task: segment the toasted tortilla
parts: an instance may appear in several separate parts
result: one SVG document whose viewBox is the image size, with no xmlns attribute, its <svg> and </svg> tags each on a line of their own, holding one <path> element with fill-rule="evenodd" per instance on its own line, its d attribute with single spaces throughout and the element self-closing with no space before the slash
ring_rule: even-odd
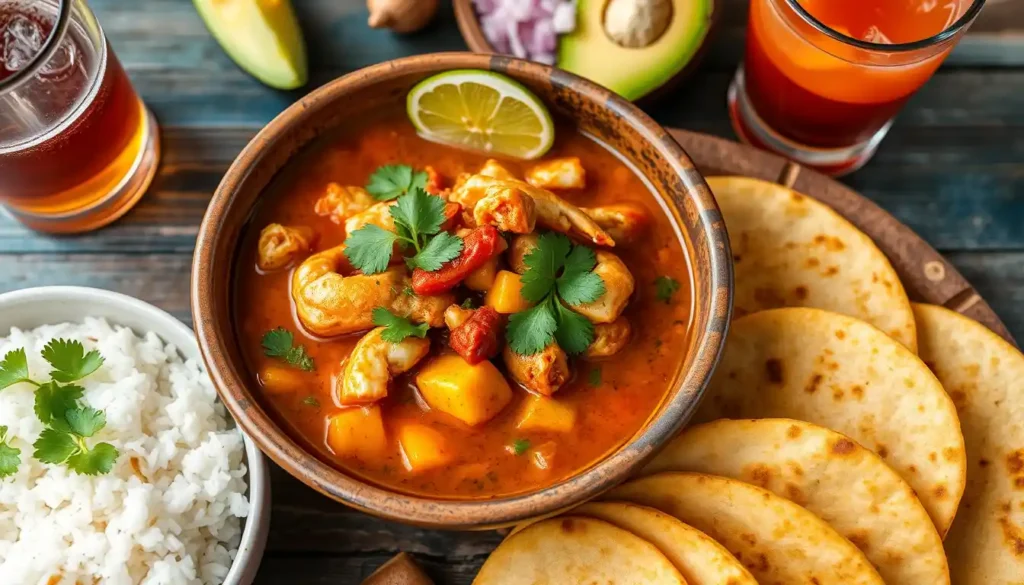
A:
<svg viewBox="0 0 1024 585">
<path fill-rule="evenodd" d="M 861 550 L 888 585 L 949 584 L 950 578 L 942 540 L 924 507 L 909 485 L 876 455 L 844 435 L 810 423 L 788 419 L 758 419 L 754 420 L 720 420 L 689 428 L 667 445 L 641 473 L 650 474 L 666 471 L 689 471 L 729 477 L 759 486 L 802 506 L 822 519 Z"/>
<path fill-rule="evenodd" d="M 703 532 L 721 544 L 743 563 L 760 585 L 816 584 L 821 585 L 883 585 L 883 580 L 861 551 L 816 516 L 798 505 L 759 487 L 729 478 L 695 473 L 668 472 L 633 480 L 608 492 L 604 499 L 628 501 L 658 509 Z"/>
<path fill-rule="evenodd" d="M 723 357 L 694 421 L 703 422 L 723 418 L 789 418 L 811 422 L 846 435 L 876 453 L 914 489 L 942 536 L 952 521 L 965 486 L 966 463 L 963 440 L 954 404 L 927 366 L 907 348 L 865 322 L 838 314 L 811 308 L 783 308 L 753 314 L 734 321 Z"/>
<path fill-rule="evenodd" d="M 679 572 L 658 548 L 632 533 L 600 520 L 571 515 L 558 517 L 538 522 L 505 539 L 491 554 L 473 581 L 474 585 L 522 585 L 584 583 L 594 583 L 624 585 L 687 585 Z"/>
<path fill-rule="evenodd" d="M 968 464 L 967 485 L 959 511 L 945 542 L 953 582 L 959 585 L 1024 585 L 1024 354 L 982 325 L 957 313 L 938 306 L 914 304 L 922 358 L 930 366 L 951 396 L 959 414 L 965 440 Z"/>
<path fill-rule="evenodd" d="M 707 181 L 719 204 L 729 233 L 735 268 L 734 310 L 737 317 L 767 309 L 797 306 L 819 308 L 849 315 L 871 323 L 912 350 L 916 350 L 915 324 L 910 304 L 899 278 L 888 260 L 869 237 L 829 207 L 809 197 L 777 184 L 745 177 L 709 177 Z"/>
<path fill-rule="evenodd" d="M 602 520 L 628 531 L 655 545 L 676 567 L 689 585 L 758 585 L 752 576 L 735 557 L 720 544 L 703 533 L 672 516 L 651 508 L 625 502 L 590 502 L 573 509 L 572 514 L 595 518 Z"/>
</svg>

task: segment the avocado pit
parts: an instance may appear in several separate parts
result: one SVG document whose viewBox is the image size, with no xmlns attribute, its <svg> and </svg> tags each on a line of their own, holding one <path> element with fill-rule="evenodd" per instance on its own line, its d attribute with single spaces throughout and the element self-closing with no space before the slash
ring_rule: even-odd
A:
<svg viewBox="0 0 1024 585">
<path fill-rule="evenodd" d="M 673 16 L 672 0 L 610 0 L 605 9 L 603 17 L 603 27 L 607 36 L 618 45 L 627 48 L 641 48 L 649 46 L 658 40 L 668 29 Z"/>
</svg>

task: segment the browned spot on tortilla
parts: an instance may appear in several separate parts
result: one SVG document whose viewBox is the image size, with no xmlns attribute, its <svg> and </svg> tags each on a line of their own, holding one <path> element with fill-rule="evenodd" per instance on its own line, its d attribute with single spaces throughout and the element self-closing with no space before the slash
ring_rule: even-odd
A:
<svg viewBox="0 0 1024 585">
<path fill-rule="evenodd" d="M 562 521 L 560 525 L 561 530 L 565 533 L 572 533 L 578 531 L 583 531 L 584 526 L 570 517 L 565 517 Z"/>
<path fill-rule="evenodd" d="M 838 266 L 832 265 L 825 268 L 824 276 L 830 277 L 838 274 L 839 270 Z"/>
<path fill-rule="evenodd" d="M 1019 527 L 1014 525 L 1007 516 L 1001 516 L 998 521 L 1001 525 L 1006 543 L 1012 554 L 1018 557 L 1024 557 L 1024 531 Z"/>
<path fill-rule="evenodd" d="M 869 536 L 865 531 L 855 531 L 845 536 L 861 551 L 867 552 L 870 547 Z"/>
<path fill-rule="evenodd" d="M 761 553 L 758 553 L 753 567 L 756 571 L 763 572 L 767 572 L 771 567 L 765 554 Z"/>
<path fill-rule="evenodd" d="M 781 360 L 774 358 L 770 358 L 765 361 L 765 372 L 766 378 L 770 383 L 777 384 L 782 384 L 784 379 L 783 374 L 783 366 Z"/>
<path fill-rule="evenodd" d="M 797 248 L 797 243 L 792 241 L 788 241 L 784 243 L 784 248 L 789 249 L 787 250 L 792 250 Z"/>
<path fill-rule="evenodd" d="M 886 550 L 885 555 L 888 564 L 901 564 L 903 561 L 903 555 L 897 551 L 890 548 L 891 549 Z"/>
<path fill-rule="evenodd" d="M 960 458 L 960 450 L 956 448 L 951 447 L 947 447 L 942 450 L 943 457 L 946 461 L 951 462 L 957 462 Z"/>
<path fill-rule="evenodd" d="M 1024 472 L 1024 449 L 1018 449 L 1007 456 L 1007 467 L 1010 474 L 1015 475 Z"/>
<path fill-rule="evenodd" d="M 917 467 L 914 465 L 909 465 L 908 467 L 908 471 L 913 474 L 916 474 L 917 472 Z"/>
<path fill-rule="evenodd" d="M 841 437 L 833 441 L 830 446 L 830 451 L 836 455 L 847 455 L 853 453 L 855 450 L 856 446 L 853 441 L 845 437 Z"/>
<path fill-rule="evenodd" d="M 733 255 L 734 263 L 740 263 L 742 259 L 741 255 L 739 254 L 735 254 Z"/>
<path fill-rule="evenodd" d="M 845 339 L 846 335 L 845 331 L 844 331 L 840 329 L 835 331 L 835 337 L 840 340 L 841 340 Z"/>
<path fill-rule="evenodd" d="M 797 484 L 787 483 L 785 489 L 786 498 L 793 502 L 802 506 L 806 504 L 807 500 L 806 496 Z"/>
<path fill-rule="evenodd" d="M 814 374 L 809 381 L 805 387 L 805 392 L 811 394 L 815 393 L 823 380 L 823 376 L 820 374 Z"/>
<path fill-rule="evenodd" d="M 967 375 L 971 377 L 977 377 L 980 372 L 980 365 L 976 363 L 968 364 L 968 365 L 964 366 L 964 370 Z"/>
<path fill-rule="evenodd" d="M 794 288 L 794 296 L 799 300 L 805 300 L 808 296 L 809 292 L 807 287 L 800 285 Z"/>
<path fill-rule="evenodd" d="M 810 581 L 811 585 L 821 585 L 821 584 L 818 578 L 813 576 L 810 579 Z"/>
<path fill-rule="evenodd" d="M 928 456 L 929 461 L 933 462 L 933 463 L 937 462 L 938 456 L 937 458 L 937 453 L 933 452 L 930 452 Z"/>
<path fill-rule="evenodd" d="M 805 266 L 808 268 L 815 268 L 820 265 L 819 259 L 815 257 L 809 257 L 805 262 Z"/>
<path fill-rule="evenodd" d="M 801 436 L 803 430 L 799 426 L 795 425 L 791 425 L 787 430 L 787 437 L 791 439 L 795 439 Z"/>
<path fill-rule="evenodd" d="M 882 444 L 877 444 L 875 450 L 876 454 L 878 454 L 883 459 L 887 458 L 888 450 L 886 446 Z"/>
<path fill-rule="evenodd" d="M 839 401 L 843 399 L 845 395 L 845 393 L 842 389 L 838 388 L 834 388 L 833 391 L 833 398 L 835 401 Z"/>
<path fill-rule="evenodd" d="M 978 463 L 980 467 L 984 468 L 987 467 L 990 463 L 990 461 L 984 458 L 980 458 Z"/>
<path fill-rule="evenodd" d="M 773 478 L 773 474 L 771 468 L 763 464 L 753 464 L 748 466 L 744 471 L 744 475 L 750 479 L 750 482 L 761 487 L 766 488 Z"/>
<path fill-rule="evenodd" d="M 933 490 L 933 494 L 935 498 L 940 500 L 945 499 L 948 494 L 947 487 L 943 484 L 938 484 Z"/>
<path fill-rule="evenodd" d="M 954 403 L 955 408 L 960 412 L 967 404 L 967 397 L 966 393 L 958 389 L 953 390 L 949 391 L 950 398 Z"/>
<path fill-rule="evenodd" d="M 903 379 L 905 387 L 910 388 L 914 388 L 915 384 L 914 380 L 908 377 Z"/>
<path fill-rule="evenodd" d="M 779 292 L 773 288 L 763 287 L 759 287 L 754 289 L 754 298 L 762 307 L 780 307 L 785 305 L 785 300 Z"/>
<path fill-rule="evenodd" d="M 864 395 L 864 388 L 860 385 L 855 385 L 851 388 L 851 392 L 854 397 L 858 399 L 862 399 Z"/>
<path fill-rule="evenodd" d="M 751 546 L 756 546 L 757 542 L 756 536 L 751 533 L 743 533 L 739 536 L 741 540 Z"/>
</svg>

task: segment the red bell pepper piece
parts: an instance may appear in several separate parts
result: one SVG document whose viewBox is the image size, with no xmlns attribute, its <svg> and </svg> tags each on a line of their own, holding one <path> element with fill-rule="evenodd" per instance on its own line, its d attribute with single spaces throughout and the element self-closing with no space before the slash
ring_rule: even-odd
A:
<svg viewBox="0 0 1024 585">
<path fill-rule="evenodd" d="M 493 357 L 499 352 L 501 346 L 502 316 L 491 307 L 485 306 L 475 310 L 468 320 L 452 331 L 449 337 L 449 345 L 468 363 L 473 365 Z"/>
<path fill-rule="evenodd" d="M 502 240 L 498 230 L 493 226 L 486 225 L 473 229 L 463 240 L 463 249 L 459 257 L 442 265 L 438 271 L 428 272 L 418 268 L 412 272 L 412 288 L 417 295 L 437 295 L 442 294 L 454 288 L 471 273 L 482 266 L 491 258 L 500 253 Z"/>
</svg>

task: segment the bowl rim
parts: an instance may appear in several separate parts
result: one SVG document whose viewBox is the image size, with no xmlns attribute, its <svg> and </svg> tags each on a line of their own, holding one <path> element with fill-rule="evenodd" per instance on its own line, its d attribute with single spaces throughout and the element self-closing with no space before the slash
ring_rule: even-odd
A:
<svg viewBox="0 0 1024 585">
<path fill-rule="evenodd" d="M 681 146 L 664 129 L 633 104 L 601 86 L 570 73 L 541 64 L 505 56 L 462 52 L 447 52 L 406 57 L 366 67 L 328 82 L 290 106 L 260 130 L 235 159 L 216 189 L 199 230 L 193 263 L 191 304 L 200 350 L 223 401 L 264 452 L 294 477 L 332 499 L 381 518 L 420 526 L 453 529 L 482 529 L 500 527 L 563 510 L 593 498 L 627 478 L 677 432 L 696 410 L 721 356 L 732 311 L 733 277 L 731 254 L 720 211 L 708 187 Z M 643 140 L 652 144 L 679 177 L 689 200 L 693 202 L 706 246 L 709 276 L 708 325 L 703 331 L 695 330 L 690 342 L 696 357 L 688 370 L 681 370 L 676 382 L 680 390 L 673 400 L 662 403 L 660 416 L 650 418 L 648 424 L 618 449 L 576 475 L 536 491 L 488 499 L 429 498 L 388 489 L 342 471 L 307 451 L 263 409 L 258 399 L 248 390 L 246 379 L 229 360 L 228 344 L 237 344 L 235 331 L 220 335 L 213 305 L 217 279 L 224 279 L 214 268 L 218 240 L 233 205 L 237 190 L 277 142 L 308 123 L 314 112 L 327 107 L 339 96 L 367 89 L 380 83 L 418 73 L 424 76 L 452 69 L 481 69 L 566 87 L 608 111 L 610 116 L 625 119 Z M 695 264 L 694 250 L 698 242 L 685 244 L 691 264 Z M 682 210 L 672 201 L 663 202 L 681 218 Z"/>
<path fill-rule="evenodd" d="M 94 316 L 91 307 L 106 305 L 153 324 L 150 332 L 157 334 L 164 343 L 172 344 L 188 359 L 202 358 L 194 332 L 184 323 L 159 307 L 128 295 L 98 288 L 79 286 L 38 286 L 0 294 L 0 308 L 10 305 L 69 303 L 82 303 L 81 319 Z M 255 579 L 264 552 L 269 531 L 270 511 L 270 485 L 269 468 L 263 454 L 229 411 L 227 412 L 242 434 L 246 457 L 249 514 L 243 520 L 244 525 L 237 553 L 223 581 L 223 585 L 250 585 Z M 117 321 L 115 317 L 103 317 L 113 324 L 129 327 L 139 334 L 138 330 Z M 179 340 L 187 341 L 189 347 L 183 347 Z M 0 331 L 0 335 L 6 336 L 9 331 Z M 38 323 L 37 327 L 54 323 Z M 66 320 L 56 319 L 60 323 Z"/>
</svg>

